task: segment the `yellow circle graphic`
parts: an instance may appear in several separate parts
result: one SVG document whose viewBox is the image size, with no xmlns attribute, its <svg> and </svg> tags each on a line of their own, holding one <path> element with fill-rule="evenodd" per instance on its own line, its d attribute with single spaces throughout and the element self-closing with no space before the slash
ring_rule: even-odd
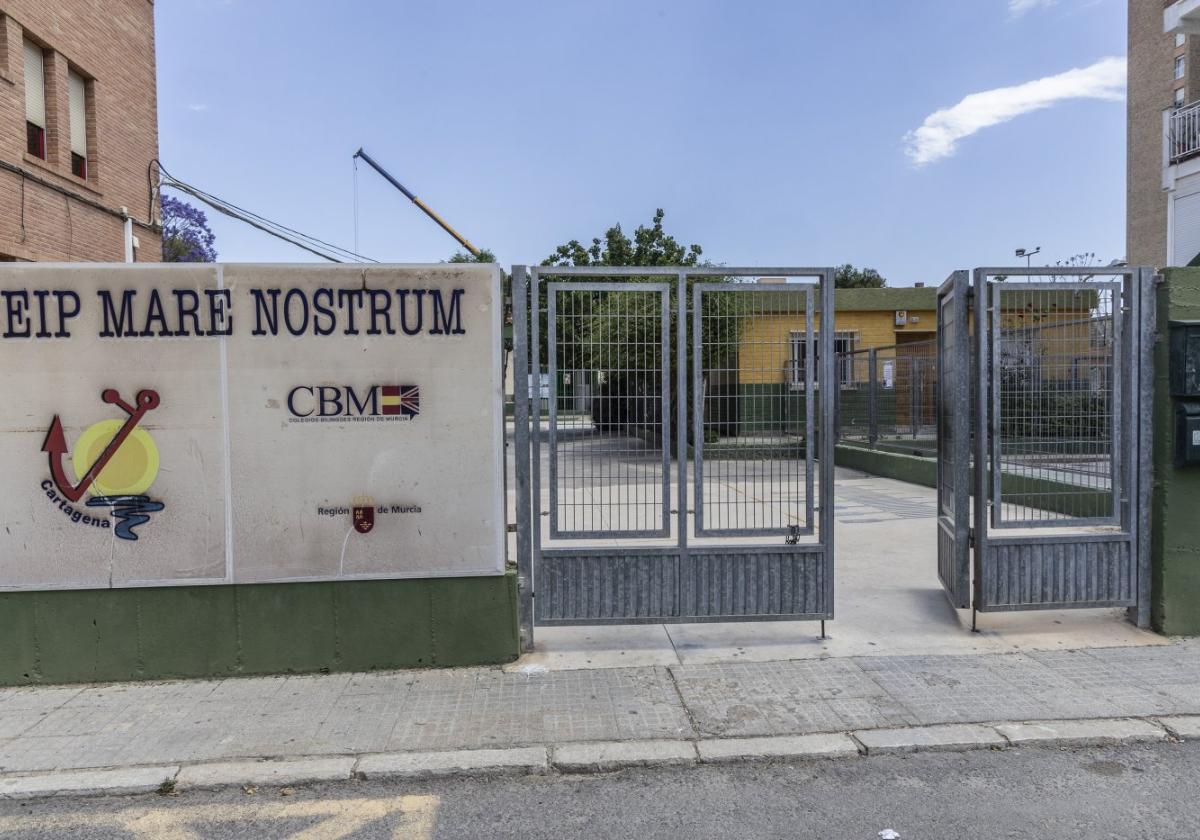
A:
<svg viewBox="0 0 1200 840">
<path fill-rule="evenodd" d="M 160 462 L 158 450 L 150 434 L 140 427 L 135 427 L 97 476 L 88 491 L 92 496 L 140 495 L 149 489 L 156 477 Z M 121 420 L 114 419 L 99 422 L 88 428 L 75 444 L 72 459 L 77 482 L 93 466 L 124 424 Z"/>
</svg>

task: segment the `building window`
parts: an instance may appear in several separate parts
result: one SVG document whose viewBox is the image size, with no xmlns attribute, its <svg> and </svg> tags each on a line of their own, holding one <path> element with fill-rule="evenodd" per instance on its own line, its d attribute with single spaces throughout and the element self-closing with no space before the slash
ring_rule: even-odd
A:
<svg viewBox="0 0 1200 840">
<path fill-rule="evenodd" d="M 1186 89 L 1182 87 L 1174 89 L 1174 108 L 1180 108 L 1184 106 L 1186 99 Z"/>
<path fill-rule="evenodd" d="M 1175 44 L 1176 48 L 1180 48 L 1184 46 L 1186 42 L 1186 33 L 1176 33 L 1175 38 Z"/>
<path fill-rule="evenodd" d="M 1179 56 L 1175 58 L 1174 75 L 1175 80 L 1179 80 L 1184 78 L 1186 71 L 1186 56 Z"/>
<path fill-rule="evenodd" d="M 87 142 L 87 83 L 83 77 L 72 70 L 69 74 L 69 99 L 71 166 L 73 174 L 82 179 L 88 178 L 87 157 L 88 153 Z"/>
<path fill-rule="evenodd" d="M 834 338 L 834 348 L 838 361 L 836 366 L 839 384 L 843 387 L 851 387 L 855 385 L 854 376 L 854 358 L 849 354 L 853 352 L 857 339 L 857 332 L 836 332 Z M 805 364 L 807 353 L 807 348 L 804 331 L 793 331 L 790 336 L 791 350 L 791 357 L 788 364 L 790 385 L 794 391 L 804 387 L 805 381 Z M 819 384 L 820 333 L 816 332 L 813 336 L 814 356 L 813 360 L 814 388 Z"/>
<path fill-rule="evenodd" d="M 46 159 L 46 123 L 44 55 L 41 47 L 29 41 L 24 41 L 25 104 L 28 153 L 42 159 Z"/>
</svg>

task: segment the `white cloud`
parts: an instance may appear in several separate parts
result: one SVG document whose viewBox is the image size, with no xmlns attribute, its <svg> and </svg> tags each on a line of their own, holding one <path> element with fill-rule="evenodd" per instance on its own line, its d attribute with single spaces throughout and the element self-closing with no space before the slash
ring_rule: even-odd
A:
<svg viewBox="0 0 1200 840">
<path fill-rule="evenodd" d="M 1028 12 L 1038 8 L 1047 8 L 1055 4 L 1058 0 L 1008 0 L 1009 13 L 1014 18 L 1022 16 Z"/>
<path fill-rule="evenodd" d="M 195 112 L 202 112 L 208 110 L 208 104 L 194 103 L 187 106 L 188 110 Z"/>
<path fill-rule="evenodd" d="M 928 116 L 920 127 L 905 136 L 906 153 L 916 166 L 923 166 L 954 154 L 959 141 L 989 127 L 1004 123 L 1024 114 L 1043 109 L 1070 99 L 1096 99 L 1108 101 L 1123 101 L 1126 81 L 1126 60 L 1123 56 L 1103 59 L 1088 67 L 1079 68 L 1019 85 L 970 94 L 954 106 L 936 111 Z"/>
</svg>

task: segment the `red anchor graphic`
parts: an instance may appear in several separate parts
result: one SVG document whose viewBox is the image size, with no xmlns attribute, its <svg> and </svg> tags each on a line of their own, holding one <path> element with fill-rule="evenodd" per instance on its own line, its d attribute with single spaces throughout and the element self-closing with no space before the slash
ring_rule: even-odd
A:
<svg viewBox="0 0 1200 840">
<path fill-rule="evenodd" d="M 110 388 L 103 391 L 101 395 L 103 402 L 116 405 L 130 416 L 76 486 L 72 486 L 67 480 L 62 459 L 69 450 L 59 416 L 55 414 L 42 447 L 42 451 L 48 453 L 52 478 L 65 498 L 74 503 L 81 498 L 144 416 L 160 404 L 159 394 L 153 390 L 138 391 L 135 407 L 124 401 L 116 390 Z"/>
</svg>

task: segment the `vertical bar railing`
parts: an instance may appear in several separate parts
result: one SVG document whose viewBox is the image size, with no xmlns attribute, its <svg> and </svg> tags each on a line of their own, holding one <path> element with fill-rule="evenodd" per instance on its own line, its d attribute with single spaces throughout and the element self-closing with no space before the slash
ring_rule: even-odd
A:
<svg viewBox="0 0 1200 840">
<path fill-rule="evenodd" d="M 1171 114 L 1169 120 L 1170 129 L 1169 138 L 1171 157 L 1171 162 L 1175 162 L 1200 152 L 1200 101 L 1180 109 Z"/>
</svg>

